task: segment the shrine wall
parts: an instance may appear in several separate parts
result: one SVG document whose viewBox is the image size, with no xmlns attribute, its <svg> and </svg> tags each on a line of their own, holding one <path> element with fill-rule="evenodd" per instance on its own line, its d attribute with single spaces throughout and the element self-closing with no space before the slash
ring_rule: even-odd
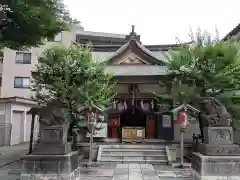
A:
<svg viewBox="0 0 240 180">
<path fill-rule="evenodd" d="M 158 84 L 140 84 L 138 85 L 139 87 L 140 92 L 145 93 L 149 93 L 153 92 L 160 93 L 164 93 L 166 88 L 164 87 L 162 87 Z"/>
<path fill-rule="evenodd" d="M 153 93 L 151 92 L 164 93 L 165 91 L 165 87 L 160 87 L 160 85 L 158 84 L 138 84 L 138 86 L 140 93 Z M 114 88 L 113 90 L 114 92 L 123 93 L 128 93 L 128 90 L 129 84 L 117 84 Z"/>
<path fill-rule="evenodd" d="M 113 89 L 114 92 L 121 93 L 127 93 L 128 91 L 128 85 L 126 84 L 119 84 L 115 85 L 115 87 Z"/>
</svg>

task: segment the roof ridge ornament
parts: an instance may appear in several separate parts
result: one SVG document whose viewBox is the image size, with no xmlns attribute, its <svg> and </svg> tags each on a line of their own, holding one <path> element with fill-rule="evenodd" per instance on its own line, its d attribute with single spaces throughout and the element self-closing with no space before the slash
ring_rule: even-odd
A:
<svg viewBox="0 0 240 180">
<path fill-rule="evenodd" d="M 130 34 L 131 37 L 136 36 L 135 27 L 135 25 L 132 25 L 132 30 Z"/>
<path fill-rule="evenodd" d="M 126 39 L 129 40 L 136 40 L 140 42 L 140 35 L 137 35 L 136 31 L 135 33 L 135 25 L 132 25 L 131 28 L 131 33 L 130 31 L 129 35 L 126 36 Z"/>
</svg>

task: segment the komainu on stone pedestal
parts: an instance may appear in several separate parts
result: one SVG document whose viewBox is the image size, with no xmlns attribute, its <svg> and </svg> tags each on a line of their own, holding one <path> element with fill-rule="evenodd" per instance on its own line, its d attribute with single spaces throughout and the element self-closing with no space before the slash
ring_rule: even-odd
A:
<svg viewBox="0 0 240 180">
<path fill-rule="evenodd" d="M 38 108 L 32 108 L 29 112 L 39 115 L 40 123 L 40 127 L 39 131 L 40 135 L 39 143 L 35 145 L 33 149 L 32 154 L 26 155 L 23 159 L 23 163 L 21 176 L 21 180 L 60 180 L 80 180 L 80 174 L 78 156 L 78 152 L 71 151 L 71 143 L 67 141 L 67 135 L 70 122 L 68 118 L 68 109 L 63 106 L 60 102 L 54 101 L 44 107 Z"/>
<path fill-rule="evenodd" d="M 193 153 L 192 160 L 192 168 L 193 180 L 205 180 L 212 179 L 210 180 L 227 179 L 233 179 L 240 180 L 240 150 L 239 145 L 233 144 L 233 130 L 230 125 L 231 121 L 231 116 L 226 109 L 219 101 L 214 98 L 206 98 L 203 103 L 205 107 L 201 113 L 201 118 L 203 122 L 204 126 L 203 131 L 203 136 L 204 140 L 203 143 L 198 145 L 198 153 Z"/>
</svg>

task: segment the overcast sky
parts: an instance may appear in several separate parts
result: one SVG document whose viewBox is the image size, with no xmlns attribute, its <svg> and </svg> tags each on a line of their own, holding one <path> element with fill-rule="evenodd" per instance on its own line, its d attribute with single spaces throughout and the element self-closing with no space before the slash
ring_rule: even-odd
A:
<svg viewBox="0 0 240 180">
<path fill-rule="evenodd" d="M 237 25 L 240 21 L 239 9 L 240 5 L 240 0 L 63 0 L 68 7 L 72 16 L 80 21 L 85 30 L 92 31 L 128 34 L 131 30 L 131 25 L 135 25 L 135 31 L 141 35 L 141 39 L 144 44 L 166 44 L 175 43 L 177 36 L 182 42 L 190 40 L 188 34 L 190 27 L 195 30 L 199 27 L 206 30 L 211 33 L 215 34 L 215 26 L 218 30 L 221 38 L 224 36 Z"/>
</svg>

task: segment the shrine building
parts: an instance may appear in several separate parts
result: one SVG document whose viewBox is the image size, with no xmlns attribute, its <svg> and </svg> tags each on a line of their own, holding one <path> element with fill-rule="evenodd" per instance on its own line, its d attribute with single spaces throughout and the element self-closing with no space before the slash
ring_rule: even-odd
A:
<svg viewBox="0 0 240 180">
<path fill-rule="evenodd" d="M 168 74 L 166 63 L 167 63 L 166 56 L 169 50 L 173 50 L 182 44 L 160 45 L 143 45 L 138 34 L 134 31 L 134 26 L 132 26 L 132 31 L 125 38 L 124 42 L 116 42 L 112 41 L 112 44 L 104 44 L 92 45 L 92 52 L 95 59 L 105 61 L 107 64 L 107 71 L 113 74 L 117 82 L 113 92 L 117 94 L 112 103 L 111 109 L 106 112 L 107 123 L 101 131 L 95 137 L 104 137 L 113 140 L 120 140 L 123 136 L 123 128 L 127 128 L 125 133 L 135 133 L 136 137 L 138 132 L 142 134 L 143 138 L 150 141 L 156 139 L 167 141 L 179 141 L 179 128 L 176 122 L 177 113 L 172 112 L 173 108 L 173 100 L 159 100 L 154 93 L 161 94 L 170 94 L 174 89 L 169 88 L 173 79 Z M 200 133 L 199 124 L 197 118 L 190 118 L 189 128 L 185 134 L 185 140 L 192 141 L 192 137 L 193 133 Z M 186 83 L 186 88 L 190 88 Z"/>
<path fill-rule="evenodd" d="M 166 65 L 166 56 L 169 50 L 173 50 L 181 45 L 177 44 L 165 45 L 146 45 L 142 44 L 140 35 L 137 34 L 133 25 L 131 32 L 126 34 L 119 34 L 85 31 L 81 25 L 72 26 L 72 31 L 65 31 L 57 34 L 53 40 L 46 40 L 42 46 L 32 48 L 27 51 L 16 51 L 6 48 L 0 50 L 0 98 L 1 134 L 0 145 L 11 145 L 28 142 L 31 128 L 31 115 L 27 113 L 31 107 L 37 104 L 30 99 L 34 95 L 30 88 L 31 76 L 37 62 L 37 60 L 44 50 L 54 45 L 62 44 L 67 46 L 73 43 L 84 44 L 92 44 L 92 55 L 97 60 L 107 62 L 107 71 L 112 73 L 117 81 L 117 84 L 114 90 L 117 94 L 112 103 L 112 107 L 109 111 L 105 113 L 105 120 L 109 122 L 105 124 L 103 129 L 96 135 L 107 140 L 117 141 L 122 138 L 121 130 L 125 127 L 140 128 L 142 135 L 144 135 L 144 139 L 155 139 L 171 141 L 174 140 L 179 141 L 179 131 L 178 127 L 174 122 L 175 117 L 171 115 L 172 105 L 172 101 L 156 99 L 154 92 L 161 94 L 166 94 L 173 91 L 168 85 L 173 80 L 169 77 Z M 186 140 L 192 141 L 192 135 L 199 132 L 198 121 L 192 120 L 185 135 Z M 36 123 L 34 131 L 34 138 L 38 139 L 38 126 Z M 186 86 L 188 90 L 191 87 Z M 136 133 L 140 131 L 131 131 Z"/>
</svg>

